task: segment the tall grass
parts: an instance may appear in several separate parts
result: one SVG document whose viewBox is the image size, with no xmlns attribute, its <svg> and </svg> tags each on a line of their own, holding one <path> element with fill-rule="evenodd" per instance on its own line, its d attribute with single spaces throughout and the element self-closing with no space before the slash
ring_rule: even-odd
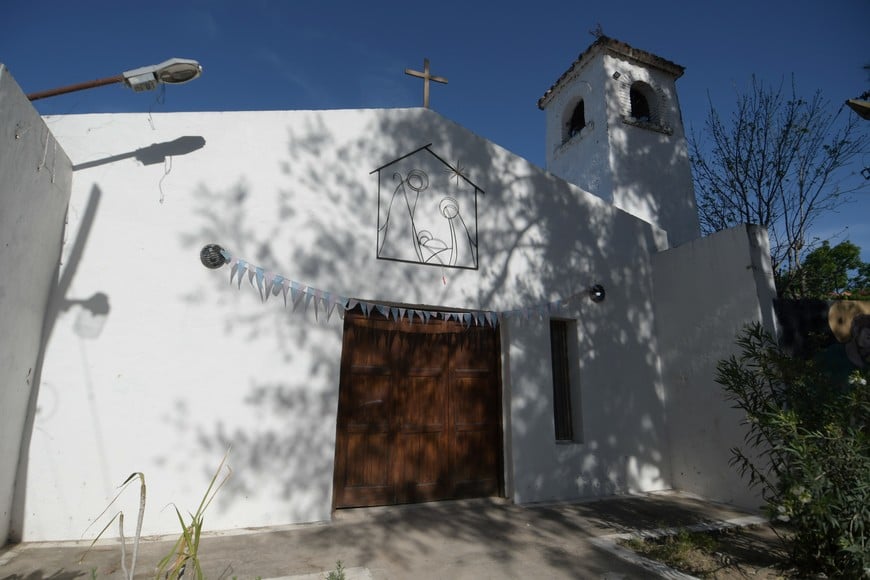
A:
<svg viewBox="0 0 870 580">
<path fill-rule="evenodd" d="M 229 453 L 228 449 L 215 472 L 195 513 L 189 514 L 189 522 L 185 520 L 177 506 L 172 504 L 181 527 L 181 534 L 170 551 L 157 565 L 156 577 L 168 580 L 180 580 L 190 566 L 197 580 L 204 579 L 199 556 L 199 548 L 202 532 L 205 512 L 215 497 L 232 473 L 231 469 L 226 463 Z M 105 516 L 130 484 L 138 478 L 140 485 L 140 498 L 136 528 L 132 540 L 132 555 L 129 569 L 127 565 L 126 540 L 124 532 L 124 513 L 120 510 L 114 514 L 93 540 L 80 559 L 81 564 L 96 543 L 117 519 L 119 526 L 121 564 L 124 580 L 133 580 L 137 559 L 146 503 L 146 487 L 144 473 L 134 472 L 121 485 L 118 492 L 105 508 L 88 528 Z"/>
<path fill-rule="evenodd" d="M 189 522 L 186 522 L 177 506 L 173 505 L 182 530 L 181 534 L 171 550 L 158 564 L 157 578 L 165 578 L 169 580 L 177 580 L 181 579 L 188 567 L 192 566 L 195 579 L 200 580 L 204 579 L 199 557 L 199 547 L 204 519 L 204 513 L 220 489 L 231 475 L 232 470 L 226 465 L 226 474 L 218 481 L 220 476 L 224 469 L 229 449 L 214 474 L 208 487 L 195 513 L 189 514 Z"/>
</svg>

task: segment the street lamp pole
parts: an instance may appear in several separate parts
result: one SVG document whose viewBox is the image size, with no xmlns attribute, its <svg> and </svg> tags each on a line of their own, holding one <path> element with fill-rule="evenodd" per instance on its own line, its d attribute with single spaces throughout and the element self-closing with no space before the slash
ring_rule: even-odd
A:
<svg viewBox="0 0 870 580">
<path fill-rule="evenodd" d="M 84 90 L 117 83 L 122 83 L 124 79 L 123 75 L 118 75 L 113 77 L 109 77 L 62 87 L 28 94 L 27 98 L 31 101 L 67 93 Z"/>
<path fill-rule="evenodd" d="M 182 84 L 198 78 L 202 72 L 202 67 L 196 60 L 173 58 L 158 64 L 130 70 L 119 75 L 28 94 L 27 98 L 32 101 L 44 98 L 112 84 L 123 84 L 137 92 L 152 90 L 160 84 Z"/>
</svg>

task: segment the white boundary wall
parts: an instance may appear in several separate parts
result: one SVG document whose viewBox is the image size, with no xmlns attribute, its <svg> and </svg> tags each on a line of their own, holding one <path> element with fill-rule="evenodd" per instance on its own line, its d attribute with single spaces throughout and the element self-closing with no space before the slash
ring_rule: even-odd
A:
<svg viewBox="0 0 870 580">
<path fill-rule="evenodd" d="M 0 63 L 0 546 L 9 537 L 15 479 L 23 435 L 29 430 L 29 409 L 34 388 L 37 383 L 44 320 L 50 293 L 55 284 L 66 209 L 70 194 L 71 168 L 69 160 L 5 67 Z"/>
<path fill-rule="evenodd" d="M 656 318 L 665 382 L 668 386 L 667 419 L 671 448 L 674 487 L 712 499 L 755 510 L 762 504 L 760 498 L 728 463 L 731 457 L 730 448 L 743 443 L 745 428 L 741 425 L 742 415 L 725 400 L 722 386 L 714 381 L 717 362 L 736 352 L 735 339 L 746 324 L 758 321 L 775 336 L 776 332 L 773 302 L 775 291 L 766 229 L 756 226 L 738 226 L 658 254 L 653 259 L 654 269 Z"/>
</svg>

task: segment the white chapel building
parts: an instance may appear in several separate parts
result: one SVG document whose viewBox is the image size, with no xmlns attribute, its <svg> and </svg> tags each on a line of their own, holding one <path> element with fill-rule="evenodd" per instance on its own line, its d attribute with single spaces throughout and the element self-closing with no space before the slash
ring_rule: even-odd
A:
<svg viewBox="0 0 870 580">
<path fill-rule="evenodd" d="M 747 321 L 773 326 L 773 289 L 766 232 L 748 225 L 701 239 L 676 85 L 682 66 L 607 37 L 599 37 L 538 100 L 546 127 L 546 168 L 541 168 L 427 108 L 344 110 L 88 114 L 40 117 L 5 68 L 0 67 L 0 383 L 0 538 L 21 541 L 79 539 L 131 472 L 145 473 L 149 494 L 143 534 L 174 533 L 178 523 L 167 503 L 194 510 L 226 450 L 233 473 L 208 512 L 208 529 L 216 530 L 329 520 L 338 509 L 476 497 L 501 497 L 521 505 L 676 489 L 750 508 L 758 500 L 728 464 L 730 447 L 742 441 L 740 417 L 725 401 L 713 378 L 716 362 L 731 352 L 735 335 Z M 138 494 L 131 490 L 127 518 L 137 510 Z"/>
</svg>

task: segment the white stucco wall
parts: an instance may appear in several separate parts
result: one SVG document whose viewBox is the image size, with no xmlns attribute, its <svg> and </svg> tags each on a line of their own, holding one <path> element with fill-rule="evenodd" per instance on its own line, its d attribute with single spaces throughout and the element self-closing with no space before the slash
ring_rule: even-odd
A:
<svg viewBox="0 0 870 580">
<path fill-rule="evenodd" d="M 86 241 L 48 346 L 20 525 L 25 540 L 79 538 L 129 472 L 144 471 L 150 485 L 145 534 L 174 531 L 176 522 L 166 503 L 193 510 L 228 445 L 234 475 L 207 515 L 210 530 L 329 519 L 342 323 L 336 317 L 327 323 L 285 309 L 278 299 L 262 304 L 255 289 L 228 285 L 228 270 L 209 271 L 199 264 L 200 247 L 214 241 L 246 259 L 311 286 L 366 300 L 497 310 L 534 305 L 581 292 L 596 281 L 608 289 L 603 305 L 582 300 L 559 316 L 577 320 L 583 416 L 583 443 L 555 445 L 546 320 L 511 320 L 503 327 L 507 445 L 510 493 L 518 501 L 540 501 L 669 487 L 663 396 L 654 329 L 650 253 L 665 246 L 663 233 L 425 109 L 381 110 L 84 115 L 48 118 L 48 124 L 76 166 L 67 239 Z M 427 143 L 485 192 L 479 199 L 480 270 L 454 270 L 375 259 L 378 177 L 369 172 Z M 133 514 L 137 497 L 132 493 L 126 510 Z"/>
<path fill-rule="evenodd" d="M 672 75 L 654 67 L 640 66 L 626 59 L 605 54 L 604 59 L 605 77 L 611 81 L 603 85 L 607 100 L 610 166 L 613 177 L 613 202 L 615 206 L 659 226 L 667 231 L 671 245 L 678 245 L 700 237 L 700 231 L 687 145 L 680 111 L 675 79 Z M 630 109 L 630 86 L 637 81 L 645 83 L 656 93 L 657 99 L 649 105 L 659 110 L 661 131 L 624 122 Z M 619 79 L 613 80 L 613 73 L 619 73 Z"/>
<path fill-rule="evenodd" d="M 758 320 L 775 335 L 773 300 L 775 294 L 766 229 L 755 226 L 739 226 L 658 254 L 652 259 L 655 284 L 655 309 L 664 380 L 668 387 L 666 411 L 672 457 L 674 487 L 709 498 L 753 509 L 761 505 L 758 496 L 728 463 L 731 457 L 730 448 L 743 443 L 744 429 L 740 423 L 744 417 L 725 400 L 722 387 L 714 381 L 717 362 L 735 352 L 735 338 L 745 325 Z"/>
<path fill-rule="evenodd" d="M 587 498 L 670 488 L 670 452 L 667 446 L 665 419 L 665 392 L 660 373 L 657 336 L 655 336 L 650 255 L 657 249 L 649 225 L 617 210 L 612 210 L 613 220 L 588 220 L 597 227 L 583 228 L 572 251 L 587 254 L 585 264 L 563 269 L 577 273 L 566 275 L 604 284 L 607 293 L 605 301 L 597 304 L 587 299 L 579 300 L 559 317 L 576 321 L 577 349 L 573 376 L 572 403 L 581 416 L 574 419 L 575 443 L 555 443 L 549 325 L 548 319 L 508 324 L 502 333 L 509 335 L 509 381 L 512 406 L 511 429 L 514 467 L 513 498 L 519 503 Z"/>
<path fill-rule="evenodd" d="M 613 184 L 614 177 L 610 169 L 611 157 L 609 149 L 607 100 L 602 89 L 607 83 L 602 59 L 589 61 L 585 66 L 574 71 L 555 91 L 545 108 L 545 134 L 547 169 L 561 178 L 599 196 L 606 201 L 612 202 Z M 579 134 L 564 142 L 563 136 L 565 128 L 580 98 L 584 103 L 586 125 Z"/>
<path fill-rule="evenodd" d="M 5 67 L 0 63 L 0 545 L 5 543 L 9 535 L 12 516 L 15 479 L 22 441 L 29 429 L 27 418 L 33 390 L 38 381 L 40 349 L 49 294 L 54 286 L 72 174 L 69 160 Z"/>
</svg>

